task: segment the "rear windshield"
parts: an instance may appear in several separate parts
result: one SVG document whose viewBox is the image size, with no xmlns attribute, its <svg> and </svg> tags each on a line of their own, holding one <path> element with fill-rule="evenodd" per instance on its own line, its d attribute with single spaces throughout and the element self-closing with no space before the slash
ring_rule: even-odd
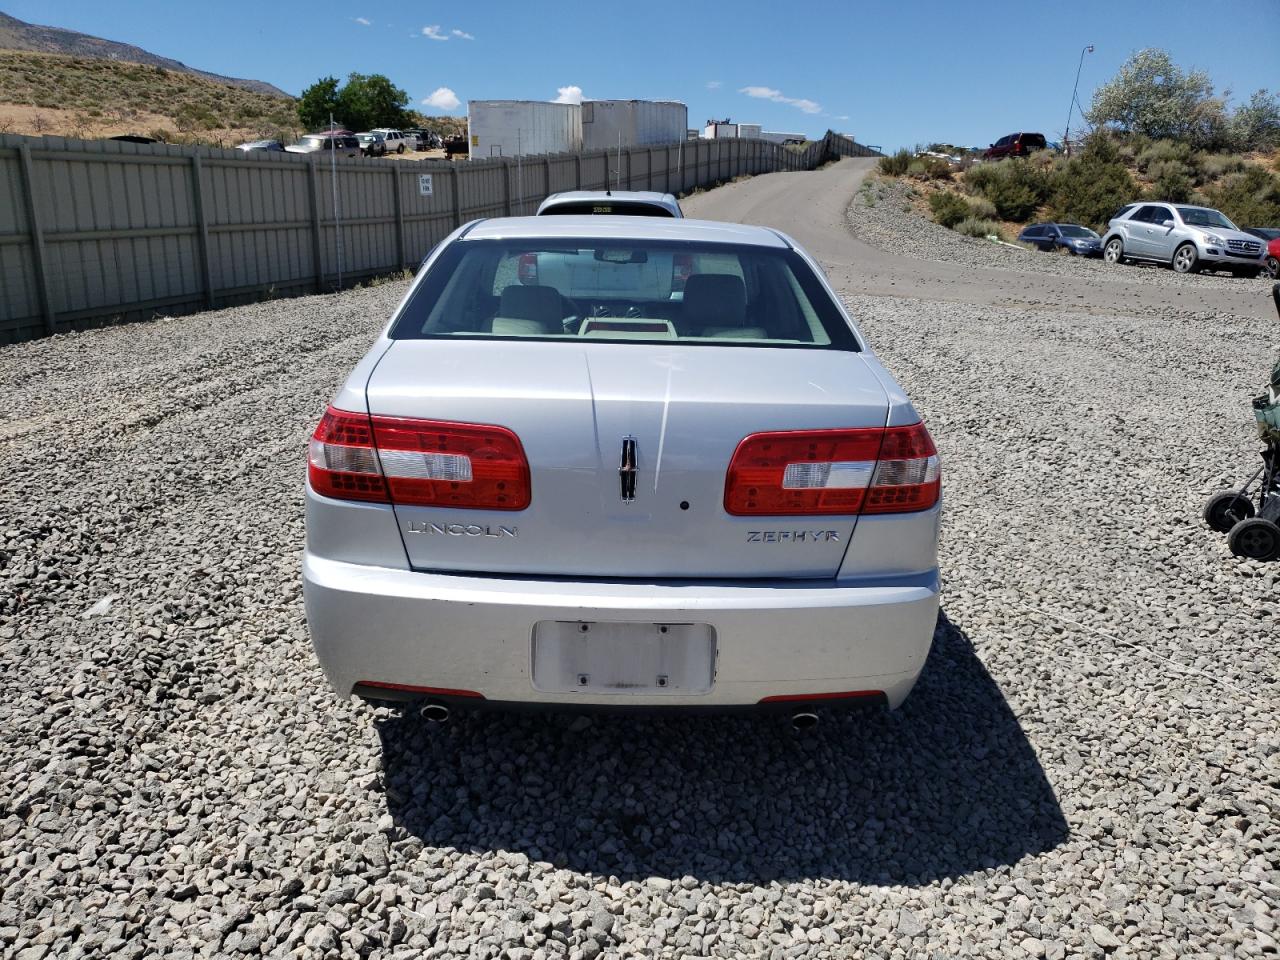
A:
<svg viewBox="0 0 1280 960">
<path fill-rule="evenodd" d="M 1044 148 L 1046 144 L 1046 140 L 1044 136 L 1040 134 L 1028 133 L 1030 134 L 1022 134 L 1020 140 L 1021 144 L 1025 147 L 1032 148 Z"/>
<path fill-rule="evenodd" d="M 389 333 L 394 339 L 485 338 L 567 341 L 680 342 L 708 345 L 860 349 L 851 328 L 817 276 L 796 252 L 786 249 L 670 241 L 503 239 L 457 241 L 442 252 L 413 294 Z"/>
<path fill-rule="evenodd" d="M 664 206 L 649 203 L 617 202 L 607 199 L 557 203 L 541 211 L 541 215 L 617 215 L 663 217 L 674 217 L 673 213 Z"/>
</svg>

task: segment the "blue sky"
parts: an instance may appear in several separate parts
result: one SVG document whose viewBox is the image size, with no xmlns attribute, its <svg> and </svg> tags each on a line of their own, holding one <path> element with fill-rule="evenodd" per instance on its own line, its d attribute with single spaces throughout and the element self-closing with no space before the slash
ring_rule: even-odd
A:
<svg viewBox="0 0 1280 960">
<path fill-rule="evenodd" d="M 1063 130 L 1081 47 L 1093 43 L 1080 79 L 1080 100 L 1087 106 L 1093 87 L 1111 77 L 1132 51 L 1163 46 L 1182 67 L 1206 69 L 1219 89 L 1244 97 L 1260 87 L 1280 90 L 1280 1 L 1252 0 L 1215 8 L 1199 0 L 1042 2 L 1038 0 L 856 2 L 741 0 L 732 4 L 687 0 L 518 2 L 410 3 L 399 0 L 227 0 L 201 4 L 154 0 L 0 0 L 3 11 L 27 21 L 59 26 L 130 43 L 217 73 L 266 80 L 294 94 L 322 75 L 385 72 L 417 104 L 436 93 L 438 103 L 461 101 L 452 111 L 421 107 L 428 112 L 465 115 L 467 99 L 555 99 L 563 88 L 576 88 L 589 98 L 679 99 L 688 104 L 691 127 L 713 117 L 763 124 L 766 129 L 816 134 L 830 127 L 887 148 L 933 140 L 982 145 L 1012 130 L 1040 130 L 1056 140 Z"/>
</svg>

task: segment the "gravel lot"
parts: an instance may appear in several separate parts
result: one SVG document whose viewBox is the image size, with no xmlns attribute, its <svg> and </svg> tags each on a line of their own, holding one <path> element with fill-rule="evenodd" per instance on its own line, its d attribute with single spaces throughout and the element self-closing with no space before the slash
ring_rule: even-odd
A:
<svg viewBox="0 0 1280 960">
<path fill-rule="evenodd" d="M 849 223 L 858 237 L 878 247 L 921 259 L 954 263 L 981 268 L 1010 268 L 1093 281 L 1152 284 L 1174 287 L 1197 287 L 1221 285 L 1225 289 L 1256 287 L 1261 291 L 1269 288 L 1267 279 L 1238 278 L 1225 274 L 1180 275 L 1164 267 L 1149 264 L 1129 265 L 1117 268 L 1098 259 L 1041 253 L 965 236 L 942 226 L 915 211 L 908 196 L 909 187 L 901 180 L 873 177 L 867 179 L 848 208 Z"/>
<path fill-rule="evenodd" d="M 204 956 L 569 958 L 622 957 L 1146 957 L 1275 955 L 1279 913 L 1277 566 L 1236 561 L 1197 518 L 1206 493 L 1254 469 L 1248 400 L 1271 365 L 1256 319 L 1175 310 L 1131 316 L 1119 285 L 1115 311 L 1097 315 L 865 296 L 840 283 L 871 341 L 917 401 L 945 456 L 944 611 L 921 685 L 899 712 L 838 715 L 800 737 L 775 720 L 459 716 L 443 728 L 333 698 L 306 642 L 299 578 L 304 440 L 331 393 L 403 291 L 403 283 L 40 341 L 0 350 L 0 444 L 7 475 L 0 497 L 0 955 L 30 958 Z"/>
</svg>

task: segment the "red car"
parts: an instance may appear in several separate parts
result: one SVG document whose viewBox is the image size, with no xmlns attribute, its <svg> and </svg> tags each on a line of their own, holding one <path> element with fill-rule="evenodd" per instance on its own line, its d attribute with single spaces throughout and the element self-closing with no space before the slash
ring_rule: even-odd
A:
<svg viewBox="0 0 1280 960">
<path fill-rule="evenodd" d="M 1280 279 L 1280 236 L 1269 241 L 1267 249 L 1267 256 L 1264 270 L 1273 279 Z"/>
<path fill-rule="evenodd" d="M 1008 157 L 1025 157 L 1037 150 L 1046 149 L 1046 140 L 1044 134 L 1021 132 L 1002 137 L 990 146 L 983 154 L 983 159 L 990 160 L 996 160 Z"/>
</svg>

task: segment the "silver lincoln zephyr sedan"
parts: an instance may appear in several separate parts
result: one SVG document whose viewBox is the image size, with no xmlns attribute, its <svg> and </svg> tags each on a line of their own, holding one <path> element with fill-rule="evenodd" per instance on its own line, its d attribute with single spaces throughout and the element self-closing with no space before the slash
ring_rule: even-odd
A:
<svg viewBox="0 0 1280 960">
<path fill-rule="evenodd" d="M 378 700 L 422 700 L 424 715 L 443 720 L 451 708 L 497 704 L 573 708 L 779 706 L 799 716 L 819 705 L 846 702 L 901 704 L 918 678 L 930 646 L 938 608 L 937 544 L 941 491 L 938 455 L 920 416 L 852 323 L 817 264 L 790 238 L 770 229 L 716 222 L 612 216 L 560 216 L 479 221 L 458 229 L 433 251 L 380 337 L 338 391 L 310 440 L 304 575 L 307 616 L 317 656 L 336 692 Z"/>
</svg>

